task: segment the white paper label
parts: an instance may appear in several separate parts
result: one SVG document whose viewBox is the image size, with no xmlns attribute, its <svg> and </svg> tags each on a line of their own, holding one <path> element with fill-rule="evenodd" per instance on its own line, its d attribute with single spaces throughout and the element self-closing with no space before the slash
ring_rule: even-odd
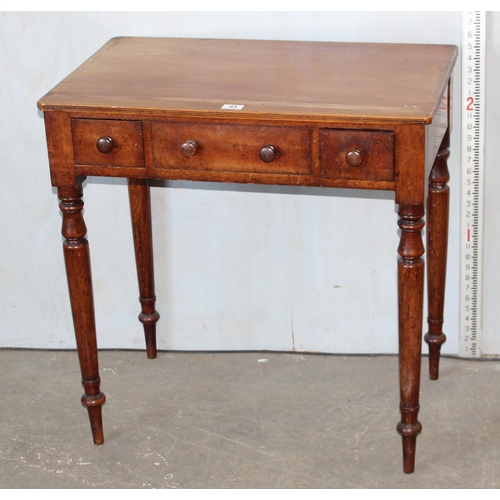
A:
<svg viewBox="0 0 500 500">
<path fill-rule="evenodd" d="M 244 106 L 245 105 L 237 104 L 224 104 L 221 108 L 221 109 L 226 110 L 242 110 Z"/>
</svg>

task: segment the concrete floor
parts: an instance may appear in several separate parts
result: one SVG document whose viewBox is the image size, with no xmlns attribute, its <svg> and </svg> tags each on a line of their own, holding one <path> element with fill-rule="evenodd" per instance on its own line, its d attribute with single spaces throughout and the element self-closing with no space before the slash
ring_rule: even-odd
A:
<svg viewBox="0 0 500 500">
<path fill-rule="evenodd" d="M 442 358 L 441 380 L 433 383 L 423 376 L 421 392 L 421 421 L 425 429 L 418 439 L 416 473 L 406 476 L 402 471 L 400 438 L 394 430 L 399 419 L 398 366 L 396 356 L 338 356 L 262 353 L 159 353 L 157 360 L 148 360 L 143 352 L 121 351 L 101 351 L 100 356 L 102 387 L 108 398 L 104 408 L 105 445 L 92 445 L 86 410 L 80 406 L 81 386 L 76 352 L 15 350 L 0 350 L 0 488 L 457 488 L 500 488 L 500 361 L 471 361 Z"/>
</svg>

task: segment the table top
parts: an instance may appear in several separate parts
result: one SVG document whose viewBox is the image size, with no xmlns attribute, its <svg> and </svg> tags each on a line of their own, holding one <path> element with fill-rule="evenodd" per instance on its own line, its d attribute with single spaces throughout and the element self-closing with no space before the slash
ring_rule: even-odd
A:
<svg viewBox="0 0 500 500">
<path fill-rule="evenodd" d="M 227 118 L 237 113 L 240 118 L 288 118 L 298 120 L 367 120 L 431 124 L 457 56 L 457 47 L 449 45 L 349 43 L 242 40 L 115 37 L 42 98 L 37 105 L 44 111 L 65 111 L 111 113 L 115 116 L 132 112 L 147 115 L 186 115 Z M 244 105 L 240 110 L 221 109 L 226 104 Z"/>
</svg>

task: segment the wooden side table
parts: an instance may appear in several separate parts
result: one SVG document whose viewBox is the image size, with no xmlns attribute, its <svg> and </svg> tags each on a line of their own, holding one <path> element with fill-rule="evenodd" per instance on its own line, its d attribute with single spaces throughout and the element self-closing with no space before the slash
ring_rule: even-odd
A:
<svg viewBox="0 0 500 500">
<path fill-rule="evenodd" d="M 424 207 L 427 199 L 427 257 L 429 309 L 429 330 L 425 337 L 430 349 L 430 377 L 437 380 L 440 348 L 446 337 L 442 332 L 448 225 L 448 169 L 451 91 L 450 80 L 457 53 L 455 46 L 424 45 L 142 38 L 114 38 L 46 95 L 37 104 L 44 111 L 52 185 L 57 187 L 63 219 L 64 253 L 84 390 L 82 402 L 88 410 L 95 444 L 103 444 L 101 407 L 106 399 L 100 388 L 89 250 L 83 216 L 82 184 L 86 176 L 125 177 L 128 181 L 141 305 L 140 320 L 144 326 L 148 358 L 156 357 L 156 325 L 159 315 L 155 307 L 149 179 L 165 179 L 385 190 L 394 191 L 400 218 L 398 278 L 401 420 L 397 428 L 402 437 L 404 472 L 414 471 L 416 438 L 422 427 L 418 420 L 424 277 L 424 246 L 420 235 L 424 224 Z"/>
</svg>

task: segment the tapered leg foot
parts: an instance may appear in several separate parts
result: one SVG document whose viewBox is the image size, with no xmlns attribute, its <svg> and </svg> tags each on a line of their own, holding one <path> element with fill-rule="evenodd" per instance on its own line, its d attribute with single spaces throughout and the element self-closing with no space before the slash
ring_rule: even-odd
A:
<svg viewBox="0 0 500 500">
<path fill-rule="evenodd" d="M 422 427 L 421 423 L 417 420 L 419 407 L 413 408 L 408 408 L 400 407 L 402 421 L 398 423 L 397 428 L 398 433 L 402 436 L 403 464 L 403 471 L 406 473 L 413 473 L 415 468 L 416 442 L 417 436 L 421 433 Z"/>
<path fill-rule="evenodd" d="M 140 297 L 140 301 L 142 306 L 142 311 L 139 315 L 139 321 L 143 324 L 145 337 L 146 349 L 147 356 L 149 359 L 153 359 L 157 357 L 156 324 L 160 317 L 158 312 L 154 308 L 156 298 L 146 299 Z M 153 311 L 151 312 L 143 312 L 145 311 Z"/>
<path fill-rule="evenodd" d="M 439 367 L 441 350 L 441 346 L 446 340 L 446 335 L 442 331 L 442 327 L 443 322 L 441 321 L 436 326 L 436 323 L 429 319 L 428 321 L 429 325 L 429 331 L 425 334 L 424 338 L 428 345 L 429 349 L 429 378 L 432 380 L 438 380 L 439 376 Z M 432 330 L 441 330 L 439 333 L 433 333 Z"/>
<path fill-rule="evenodd" d="M 156 296 L 155 296 L 153 250 L 150 192 L 149 181 L 141 179 L 128 179 L 130 206 L 136 262 L 140 296 L 140 301 L 142 308 L 139 318 L 144 327 L 147 357 L 151 359 L 156 358 L 157 354 L 156 331 L 156 324 L 160 318 L 159 314 L 155 309 Z"/>
<path fill-rule="evenodd" d="M 449 150 L 450 140 L 448 130 L 443 139 L 429 178 L 429 184 L 427 206 L 427 275 L 428 297 L 428 331 L 424 338 L 429 347 L 429 375 L 431 380 L 437 380 L 439 376 L 439 364 L 441 348 L 446 339 L 443 329 L 443 321 L 447 256 L 449 209 L 449 198 L 450 194 L 448 183 L 450 177 L 447 165 L 447 161 L 450 154 Z"/>
<path fill-rule="evenodd" d="M 102 419 L 102 406 L 105 401 L 105 396 L 100 390 L 97 394 L 93 395 L 84 394 L 81 399 L 83 406 L 87 408 L 90 422 L 92 435 L 94 444 L 101 445 L 104 443 L 104 439 Z"/>
</svg>

